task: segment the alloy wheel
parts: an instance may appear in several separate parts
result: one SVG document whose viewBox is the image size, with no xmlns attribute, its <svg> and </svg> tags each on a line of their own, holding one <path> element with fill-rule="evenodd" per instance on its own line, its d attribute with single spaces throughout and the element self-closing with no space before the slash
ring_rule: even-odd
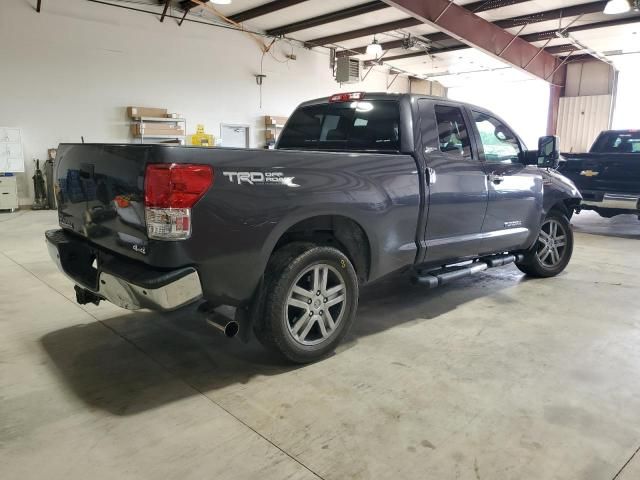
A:
<svg viewBox="0 0 640 480">
<path fill-rule="evenodd" d="M 567 235 L 564 227 L 557 219 L 550 218 L 543 223 L 538 240 L 538 247 L 536 253 L 538 259 L 542 265 L 548 268 L 553 268 L 560 264 L 564 258 L 567 245 Z"/>
<path fill-rule="evenodd" d="M 345 281 L 339 271 L 327 264 L 320 263 L 310 266 L 299 275 L 288 292 L 285 314 L 289 332 L 295 341 L 306 346 L 317 345 L 327 340 L 335 332 L 345 313 L 347 291 Z"/>
</svg>

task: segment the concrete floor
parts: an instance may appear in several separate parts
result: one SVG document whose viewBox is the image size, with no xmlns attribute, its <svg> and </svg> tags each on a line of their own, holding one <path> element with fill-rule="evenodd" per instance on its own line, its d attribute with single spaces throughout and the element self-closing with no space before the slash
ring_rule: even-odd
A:
<svg viewBox="0 0 640 480">
<path fill-rule="evenodd" d="M 54 212 L 19 212 L 0 216 L 0 478 L 7 479 L 278 479 L 608 479 L 629 480 L 640 478 L 640 408 L 640 254 L 640 223 L 633 216 L 607 220 L 586 212 L 575 218 L 576 246 L 573 260 L 565 274 L 550 280 L 527 280 L 512 266 L 490 271 L 430 292 L 398 278 L 365 290 L 355 328 L 338 354 L 322 362 L 302 368 L 287 366 L 255 345 L 225 340 L 195 319 L 126 312 L 109 305 L 81 307 L 73 303 L 73 286 L 57 272 L 44 247 L 43 231 L 56 225 Z"/>
</svg>

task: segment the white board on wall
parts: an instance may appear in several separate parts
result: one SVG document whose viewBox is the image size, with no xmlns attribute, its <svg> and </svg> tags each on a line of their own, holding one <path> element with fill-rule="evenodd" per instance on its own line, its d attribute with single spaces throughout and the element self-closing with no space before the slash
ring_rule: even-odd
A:
<svg viewBox="0 0 640 480">
<path fill-rule="evenodd" d="M 0 127 L 0 172 L 9 172 L 16 173 L 25 171 L 24 159 L 23 155 L 21 139 L 21 132 L 19 128 L 13 127 Z"/>
<path fill-rule="evenodd" d="M 221 138 L 223 147 L 249 148 L 249 127 L 246 125 L 241 125 L 221 124 Z"/>
</svg>

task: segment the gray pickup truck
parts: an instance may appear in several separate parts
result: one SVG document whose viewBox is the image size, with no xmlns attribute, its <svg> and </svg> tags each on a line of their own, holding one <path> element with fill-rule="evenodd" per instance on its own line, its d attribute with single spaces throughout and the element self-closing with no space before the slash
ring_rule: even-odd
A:
<svg viewBox="0 0 640 480">
<path fill-rule="evenodd" d="M 563 271 L 572 255 L 573 237 L 568 218 L 582 198 L 572 183 L 554 170 L 559 158 L 556 137 L 542 137 L 537 151 L 529 151 L 503 120 L 485 109 L 440 98 L 407 94 L 348 93 L 302 103 L 289 119 L 274 150 L 102 144 L 60 144 L 55 171 L 60 229 L 45 232 L 52 259 L 75 284 L 77 299 L 81 304 L 106 300 L 127 309 L 147 308 L 161 312 L 187 307 L 230 336 L 240 331 L 245 340 L 252 331 L 262 343 L 295 362 L 312 362 L 332 352 L 354 322 L 360 286 L 401 270 L 418 283 L 430 288 L 494 267 L 512 263 L 529 275 L 548 278 Z M 218 306 L 236 306 L 233 317 L 223 317 Z"/>
<path fill-rule="evenodd" d="M 608 130 L 600 133 L 588 153 L 563 154 L 564 158 L 559 167 L 559 171 L 575 182 L 583 197 L 580 209 L 596 211 L 600 216 L 609 218 L 621 214 L 634 214 L 640 216 L 640 130 Z"/>
</svg>

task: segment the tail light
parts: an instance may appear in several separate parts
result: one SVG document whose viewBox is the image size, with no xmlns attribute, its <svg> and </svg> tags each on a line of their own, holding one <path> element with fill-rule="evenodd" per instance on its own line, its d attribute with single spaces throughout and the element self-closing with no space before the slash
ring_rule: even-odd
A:
<svg viewBox="0 0 640 480">
<path fill-rule="evenodd" d="M 365 94 L 364 92 L 351 92 L 349 93 L 341 93 L 333 95 L 329 98 L 329 103 L 348 102 L 348 101 L 359 100 L 363 99 Z"/>
<path fill-rule="evenodd" d="M 191 209 L 213 183 L 214 176 L 213 169 L 206 165 L 184 164 L 151 164 L 146 166 L 144 191 L 145 197 L 145 215 L 148 237 L 152 239 L 163 240 L 183 240 L 189 238 L 191 234 Z"/>
</svg>

